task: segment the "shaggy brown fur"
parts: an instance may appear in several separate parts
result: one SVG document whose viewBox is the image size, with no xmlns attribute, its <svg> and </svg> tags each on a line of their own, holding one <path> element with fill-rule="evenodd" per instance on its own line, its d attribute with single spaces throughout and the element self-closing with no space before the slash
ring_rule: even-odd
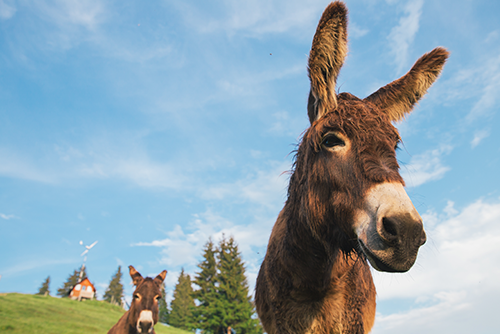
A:
<svg viewBox="0 0 500 334">
<path fill-rule="evenodd" d="M 166 269 L 153 279 L 149 277 L 143 278 L 141 274 L 135 270 L 134 266 L 129 266 L 129 273 L 136 288 L 133 294 L 133 299 L 130 308 L 108 332 L 108 334 L 155 334 L 154 326 L 158 321 L 159 314 L 158 301 L 162 296 L 161 291 L 163 282 L 167 273 Z M 150 321 L 142 321 L 140 318 L 143 311 L 151 311 Z"/>
<path fill-rule="evenodd" d="M 423 95 L 439 74 L 448 55 L 446 50 L 438 48 L 420 58 L 409 73 L 363 100 L 348 93 L 335 94 L 335 82 L 347 51 L 347 9 L 343 3 L 336 1 L 327 7 L 320 21 L 313 42 L 309 60 L 309 74 L 311 82 L 308 110 L 311 126 L 305 133 L 299 146 L 288 190 L 288 198 L 272 231 L 266 255 L 258 275 L 255 295 L 257 311 L 267 333 L 368 333 L 373 326 L 375 314 L 375 289 L 367 259 L 376 269 L 386 271 L 407 271 L 414 263 L 418 249 L 425 241 L 421 220 L 411 204 L 405 203 L 403 209 L 394 208 L 391 201 L 404 201 L 404 196 L 392 189 L 402 189 L 403 180 L 399 173 L 395 150 L 400 138 L 398 132 L 391 122 L 401 119 Z M 376 209 L 371 211 L 369 207 L 375 201 L 380 201 Z M 374 217 L 363 218 L 367 212 Z"/>
</svg>

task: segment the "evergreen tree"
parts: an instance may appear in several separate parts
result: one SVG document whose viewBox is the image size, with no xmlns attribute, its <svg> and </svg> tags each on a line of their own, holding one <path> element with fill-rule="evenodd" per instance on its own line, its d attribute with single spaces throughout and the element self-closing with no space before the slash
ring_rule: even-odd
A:
<svg viewBox="0 0 500 334">
<path fill-rule="evenodd" d="M 196 327 L 200 329 L 205 333 L 217 334 L 218 330 L 220 326 L 221 320 L 216 314 L 217 289 L 216 286 L 217 275 L 216 254 L 216 250 L 211 239 L 209 239 L 205 245 L 203 257 L 204 259 L 198 266 L 201 270 L 195 277 L 194 283 L 200 288 L 194 292 L 193 296 L 199 302 L 193 313 L 193 319 L 196 324 Z"/>
<path fill-rule="evenodd" d="M 178 282 L 175 288 L 171 305 L 171 311 L 169 317 L 169 324 L 175 327 L 190 331 L 194 331 L 195 325 L 193 322 L 193 317 L 192 312 L 195 306 L 193 295 L 193 290 L 191 284 L 191 279 L 189 275 L 184 273 L 184 269 L 182 269 Z"/>
<path fill-rule="evenodd" d="M 37 295 L 50 295 L 50 291 L 49 287 L 50 281 L 50 276 L 48 276 L 44 282 L 42 284 L 38 291 Z"/>
<path fill-rule="evenodd" d="M 168 322 L 169 324 L 169 311 L 166 299 L 167 296 L 166 291 L 165 283 L 162 283 L 162 297 L 159 302 L 159 322 L 167 324 Z"/>
<path fill-rule="evenodd" d="M 79 269 L 75 269 L 73 273 L 68 278 L 61 288 L 58 289 L 56 294 L 59 296 L 64 297 L 68 297 L 71 290 L 79 281 L 80 275 L 80 271 Z M 83 272 L 82 281 L 86 276 L 86 268 L 84 268 Z"/>
<path fill-rule="evenodd" d="M 250 334 L 263 333 L 259 320 L 255 318 L 255 308 L 250 296 L 248 284 L 245 274 L 245 268 L 236 243 L 232 236 L 228 239 L 223 238 L 220 243 L 219 248 L 217 269 L 218 267 L 218 294 L 216 311 L 217 317 L 221 319 L 220 324 L 224 329 L 230 326 L 235 329 L 238 334 Z"/>
<path fill-rule="evenodd" d="M 122 284 L 121 279 L 123 275 L 121 271 L 121 266 L 118 266 L 117 272 L 112 278 L 107 289 L 106 290 L 104 295 L 103 300 L 116 305 L 122 306 L 122 301 L 124 289 Z"/>
</svg>

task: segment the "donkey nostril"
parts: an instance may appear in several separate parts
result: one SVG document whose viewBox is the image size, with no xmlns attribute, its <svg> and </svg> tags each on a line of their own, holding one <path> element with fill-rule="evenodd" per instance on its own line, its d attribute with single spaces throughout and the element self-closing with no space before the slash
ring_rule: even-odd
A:
<svg viewBox="0 0 500 334">
<path fill-rule="evenodd" d="M 149 321 L 140 321 L 139 324 L 140 330 L 141 328 L 141 333 L 148 333 L 151 327 L 152 327 L 152 323 Z"/>
<path fill-rule="evenodd" d="M 389 219 L 384 217 L 382 220 L 382 223 L 384 231 L 390 236 L 396 237 L 398 234 L 397 229 L 393 221 Z"/>
</svg>

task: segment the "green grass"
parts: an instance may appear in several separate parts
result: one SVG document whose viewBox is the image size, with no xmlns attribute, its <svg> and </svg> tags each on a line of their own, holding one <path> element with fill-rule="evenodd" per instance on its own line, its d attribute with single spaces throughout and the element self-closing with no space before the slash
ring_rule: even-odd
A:
<svg viewBox="0 0 500 334">
<path fill-rule="evenodd" d="M 10 293 L 8 294 L 0 294 L 0 333 L 10 334 L 21 333 L 43 334 L 64 333 L 72 334 L 83 333 L 106 333 L 119 319 L 125 311 L 119 307 L 102 301 L 86 301 L 80 302 L 65 298 Z M 157 334 L 193 334 L 183 330 L 158 324 L 154 327 Z"/>
</svg>

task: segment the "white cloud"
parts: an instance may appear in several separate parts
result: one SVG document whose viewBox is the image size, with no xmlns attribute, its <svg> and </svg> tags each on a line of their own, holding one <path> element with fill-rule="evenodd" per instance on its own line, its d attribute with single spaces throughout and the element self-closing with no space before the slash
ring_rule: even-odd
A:
<svg viewBox="0 0 500 334">
<path fill-rule="evenodd" d="M 12 4 L 12 2 L 8 0 L 0 0 L 0 19 L 6 20 L 12 18 L 15 14 L 17 10 Z"/>
<path fill-rule="evenodd" d="M 285 199 L 284 195 L 286 191 L 288 183 L 288 173 L 290 166 L 288 162 L 272 162 L 270 170 L 259 170 L 248 175 L 245 179 L 239 180 L 233 183 L 220 184 L 208 187 L 201 192 L 201 197 L 205 199 L 214 199 L 219 200 L 226 199 L 241 200 L 264 207 L 279 210 L 283 204 Z"/>
<path fill-rule="evenodd" d="M 500 203 L 498 199 L 492 202 L 478 200 L 460 211 L 454 209 L 452 203 L 448 203 L 444 213 L 439 215 L 432 212 L 423 215 L 424 221 L 433 220 L 432 227 L 426 226 L 428 241 L 421 249 L 416 265 L 406 274 L 386 274 L 373 272 L 380 303 L 404 299 L 413 301 L 412 307 L 408 310 L 392 314 L 378 314 L 374 333 L 437 333 L 450 332 L 457 333 L 490 332 L 493 328 L 500 329 L 492 317 L 495 306 L 500 295 L 500 287 L 498 280 L 500 273 Z"/>
<path fill-rule="evenodd" d="M 285 199 L 286 184 L 288 180 L 287 175 L 279 175 L 290 166 L 284 163 L 280 164 L 276 163 L 269 170 L 257 172 L 233 184 L 227 184 L 210 188 L 202 194 L 203 198 L 220 201 L 244 202 L 247 207 L 237 220 L 229 219 L 219 214 L 214 209 L 209 209 L 202 213 L 194 215 L 192 221 L 186 224 L 175 226 L 173 230 L 167 232 L 165 239 L 136 243 L 132 246 L 139 246 L 160 247 L 161 263 L 176 270 L 183 266 L 186 271 L 191 274 L 199 270 L 195 265 L 200 261 L 203 247 L 210 236 L 216 245 L 223 235 L 227 237 L 233 236 L 237 242 L 241 253 L 246 262 L 247 276 L 252 294 L 253 292 L 255 281 L 265 250 L 272 227 Z"/>
<path fill-rule="evenodd" d="M 392 29 L 388 37 L 391 43 L 391 50 L 397 66 L 398 73 L 402 73 L 406 66 L 408 59 L 409 49 L 419 28 L 419 22 L 422 11 L 423 0 L 418 0 L 414 1 L 408 1 L 407 5 L 405 6 L 404 11 L 407 16 L 400 18 L 398 25 Z"/>
<path fill-rule="evenodd" d="M 323 1 L 305 2 L 296 0 L 288 1 L 281 0 L 277 1 L 260 0 L 248 2 L 225 0 L 223 3 L 221 17 L 217 18 L 207 18 L 207 13 L 196 7 L 179 2 L 177 4 L 189 25 L 202 32 L 210 33 L 222 30 L 229 35 L 233 35 L 237 33 L 256 37 L 276 33 L 287 33 L 293 30 L 299 33 L 304 33 L 310 30 L 304 28 L 313 28 L 320 16 L 325 4 Z"/>
<path fill-rule="evenodd" d="M 52 1 L 33 1 L 29 5 L 25 5 L 25 10 L 29 10 L 36 15 L 42 20 L 43 24 L 38 25 L 36 33 L 43 35 L 44 44 L 39 44 L 39 47 L 45 46 L 50 48 L 66 50 L 75 46 L 94 37 L 103 19 L 104 9 L 102 1 L 94 0 L 56 0 Z"/>
<path fill-rule="evenodd" d="M 18 219 L 18 217 L 16 217 L 16 216 L 12 214 L 8 215 L 6 214 L 0 213 L 0 218 L 7 220 L 14 219 Z"/>
<path fill-rule="evenodd" d="M 362 28 L 355 23 L 353 22 L 351 22 L 348 27 L 349 29 L 349 36 L 355 39 L 360 38 L 364 36 L 369 33 L 369 30 L 365 28 Z"/>
<path fill-rule="evenodd" d="M 453 147 L 444 145 L 440 148 L 428 151 L 418 155 L 413 156 L 407 165 L 402 166 L 401 174 L 406 183 L 407 186 L 412 187 L 416 187 L 430 181 L 441 179 L 448 170 L 451 168 L 442 164 L 442 156 L 450 153 Z"/>
<path fill-rule="evenodd" d="M 482 131 L 477 131 L 474 135 L 474 136 L 471 142 L 471 147 L 474 148 L 479 145 L 482 140 L 486 138 L 490 135 L 489 131 L 485 130 L 480 130 Z"/>
<path fill-rule="evenodd" d="M 151 30 L 136 24 L 130 16 L 135 12 L 121 11 L 118 17 L 115 12 L 108 10 L 106 2 L 99 0 L 53 0 L 49 1 L 35 0 L 33 1 L 21 1 L 17 10 L 29 18 L 29 23 L 19 19 L 19 27 L 10 38 L 9 42 L 16 59 L 25 61 L 40 56 L 40 51 L 52 53 L 65 52 L 83 44 L 99 51 L 95 54 L 128 62 L 144 64 L 155 59 L 163 59 L 174 50 L 165 38 L 169 32 L 164 29 Z M 0 18 L 14 14 L 9 11 L 0 7 Z M 156 69 L 173 63 L 163 61 L 160 65 L 157 61 L 154 65 Z M 52 61 L 60 61 L 57 56 Z M 150 39 L 143 38 L 146 33 Z M 175 63 L 179 62 L 179 56 Z"/>
<path fill-rule="evenodd" d="M 472 106 L 468 114 L 465 119 L 469 123 L 478 119 L 487 117 L 494 113 L 499 102 L 500 90 L 500 57 L 498 54 L 499 47 L 493 47 L 490 52 L 483 54 L 481 59 L 477 60 L 471 65 L 467 66 L 463 66 L 455 71 L 450 78 L 443 82 L 439 85 L 441 92 L 435 92 L 434 96 L 441 96 L 444 101 L 448 104 L 464 104 L 464 100 L 471 101 Z"/>
<path fill-rule="evenodd" d="M 490 59 L 482 70 L 482 74 L 481 83 L 482 87 L 479 100 L 474 105 L 467 118 L 471 121 L 479 117 L 483 117 L 488 114 L 493 108 L 497 107 L 500 94 L 500 56 L 496 55 L 494 58 Z"/>
<path fill-rule="evenodd" d="M 253 223 L 244 226 L 241 222 L 236 223 L 217 214 L 210 210 L 193 216 L 193 221 L 183 227 L 176 225 L 174 229 L 166 233 L 167 238 L 150 242 L 139 242 L 131 246 L 145 246 L 161 248 L 160 255 L 160 263 L 170 269 L 166 284 L 167 288 L 174 288 L 181 266 L 192 276 L 200 270 L 196 265 L 200 262 L 204 246 L 210 236 L 216 246 L 223 236 L 228 237 L 233 236 L 238 244 L 239 249 L 245 262 L 246 274 L 248 280 L 250 291 L 253 294 L 256 277 L 260 266 L 260 262 L 264 255 L 269 236 L 275 217 L 263 217 L 255 215 Z M 260 253 L 254 250 L 261 249 Z"/>
<path fill-rule="evenodd" d="M 138 145 L 131 144 L 128 140 L 111 143 L 104 139 L 99 139 L 78 149 L 70 146 L 64 148 L 56 145 L 53 151 L 42 157 L 33 157 L 27 158 L 6 148 L 0 148 L 0 174 L 9 177 L 54 184 L 83 178 L 90 179 L 115 179 L 130 182 L 144 188 L 163 188 L 178 189 L 187 183 L 185 173 L 181 163 L 172 164 L 167 162 L 153 161 L 144 149 Z"/>
<path fill-rule="evenodd" d="M 45 268 L 51 266 L 55 266 L 63 264 L 70 264 L 74 263 L 74 260 L 66 259 L 55 259 L 41 258 L 35 259 L 31 259 L 26 261 L 18 261 L 18 263 L 10 267 L 4 268 L 2 270 L 2 274 L 5 278 L 10 277 L 14 277 L 20 275 L 26 274 L 26 272 L 30 272 L 36 269 L 41 268 Z"/>
<path fill-rule="evenodd" d="M 16 178 L 40 182 L 47 183 L 53 183 L 54 179 L 52 175 L 41 170 L 29 159 L 7 148 L 0 147 L 0 175 Z"/>
<path fill-rule="evenodd" d="M 72 26 L 82 26 L 89 30 L 95 30 L 101 20 L 101 16 L 104 10 L 102 1 L 96 0 L 56 0 L 52 1 L 33 1 L 32 5 L 37 8 L 37 12 L 41 18 L 58 26 L 62 29 L 66 29 Z"/>
<path fill-rule="evenodd" d="M 95 162 L 85 163 L 76 167 L 75 171 L 81 176 L 91 178 L 114 179 L 119 179 L 131 182 L 141 187 L 150 188 L 168 188 L 179 189 L 182 185 L 186 177 L 176 172 L 172 166 L 168 164 L 156 163 L 151 161 L 146 157 L 138 157 L 125 159 L 118 157 L 112 158 L 99 156 Z"/>
</svg>

